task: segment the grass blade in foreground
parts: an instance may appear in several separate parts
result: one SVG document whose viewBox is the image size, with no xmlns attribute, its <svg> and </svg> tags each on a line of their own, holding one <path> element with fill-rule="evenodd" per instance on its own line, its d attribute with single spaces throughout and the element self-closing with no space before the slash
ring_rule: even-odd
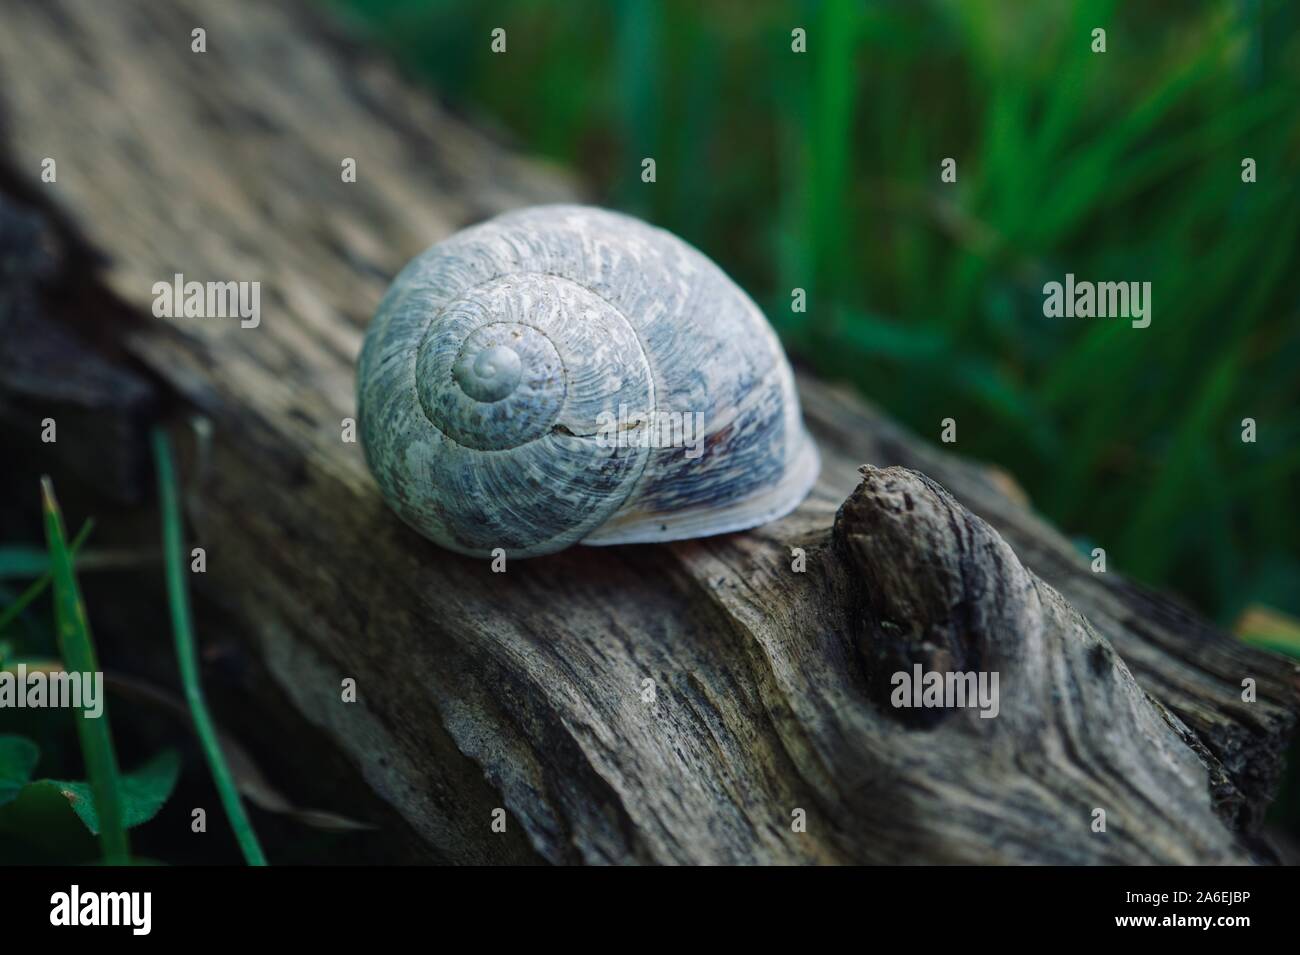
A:
<svg viewBox="0 0 1300 955">
<path fill-rule="evenodd" d="M 251 865 L 266 865 L 266 859 L 247 815 L 220 747 L 219 740 L 204 699 L 200 679 L 185 570 L 179 498 L 169 441 L 161 429 L 154 429 L 152 439 L 162 510 L 164 567 L 176 649 L 185 696 L 198 735 L 226 813 L 247 862 Z"/>
<path fill-rule="evenodd" d="M 96 673 L 99 669 L 61 515 L 49 477 L 42 479 L 43 508 L 50 561 L 50 573 L 53 586 L 58 643 L 65 667 L 69 672 Z M 114 865 L 128 864 L 130 859 L 127 837 L 123 822 L 120 778 L 106 711 L 92 720 L 78 711 L 77 728 L 87 773 L 100 815 L 100 839 L 106 863 Z"/>
</svg>

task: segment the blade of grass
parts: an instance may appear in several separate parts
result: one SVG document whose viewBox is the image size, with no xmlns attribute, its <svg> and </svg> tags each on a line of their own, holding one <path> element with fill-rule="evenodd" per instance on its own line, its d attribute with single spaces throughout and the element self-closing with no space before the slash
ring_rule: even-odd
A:
<svg viewBox="0 0 1300 955">
<path fill-rule="evenodd" d="M 0 547 L 0 580 L 25 580 L 37 578 L 48 572 L 49 561 L 46 549 L 38 546 Z M 77 572 L 116 570 L 134 567 L 149 559 L 149 555 L 129 550 L 93 551 L 78 556 L 74 563 Z"/>
<path fill-rule="evenodd" d="M 25 589 L 0 615 L 0 632 L 4 631 L 33 601 L 40 597 L 52 581 L 48 568 L 42 575 Z M 93 519 L 87 519 L 69 547 L 70 554 L 75 558 L 94 526 Z"/>
<path fill-rule="evenodd" d="M 818 54 L 814 67 L 810 166 L 806 173 L 812 177 L 807 186 L 813 223 L 809 233 L 815 243 L 818 284 L 841 296 L 848 290 L 846 249 L 849 244 L 848 208 L 844 197 L 849 194 L 856 92 L 853 56 L 858 43 L 860 10 L 847 0 L 827 0 L 820 8 L 819 33 L 826 48 Z"/>
<path fill-rule="evenodd" d="M 9 546 L 0 549 L 0 579 L 30 579 L 48 572 L 49 563 L 48 552 L 44 547 L 34 546 Z"/>
<path fill-rule="evenodd" d="M 50 572 L 53 585 L 58 643 L 66 670 L 74 672 L 97 673 L 99 669 L 82 598 L 76 578 L 62 518 L 50 478 L 44 477 L 41 481 L 46 534 L 50 556 Z M 82 713 L 76 722 L 87 773 L 100 815 L 100 840 L 106 864 L 124 865 L 129 863 L 129 847 L 122 814 L 121 783 L 106 710 L 93 720 Z"/>
<path fill-rule="evenodd" d="M 179 498 L 169 440 L 163 431 L 155 429 L 152 438 L 162 511 L 164 567 L 176 649 L 184 692 L 197 733 L 225 811 L 248 865 L 263 866 L 267 864 L 259 842 L 242 803 L 232 775 L 221 749 L 217 732 L 208 710 L 201 684 L 188 590 L 185 579 L 185 566 Z"/>
<path fill-rule="evenodd" d="M 646 157 L 656 157 L 661 144 L 662 118 L 660 98 L 661 81 L 659 66 L 663 52 L 661 42 L 662 13 L 658 6 L 645 0 L 622 0 L 615 8 L 617 31 L 617 91 L 625 154 L 620 165 L 625 174 L 620 178 L 625 205 L 634 213 L 649 216 L 660 206 L 652 199 L 658 190 L 647 190 L 640 178 L 641 161 Z"/>
</svg>

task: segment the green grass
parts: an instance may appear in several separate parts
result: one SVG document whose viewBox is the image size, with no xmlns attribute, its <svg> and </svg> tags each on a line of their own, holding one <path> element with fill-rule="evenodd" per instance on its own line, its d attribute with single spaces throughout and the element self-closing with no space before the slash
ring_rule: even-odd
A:
<svg viewBox="0 0 1300 955">
<path fill-rule="evenodd" d="M 48 569 L 50 563 L 48 551 L 41 551 L 41 560 L 28 568 L 32 576 L 39 575 L 23 592 L 0 612 L 0 633 L 4 632 L 22 613 L 48 589 L 52 580 L 51 573 Z M 75 561 L 82 545 L 93 529 L 93 521 L 87 520 L 67 549 Z"/>
<path fill-rule="evenodd" d="M 1300 5 L 1273 0 L 1119 4 L 1113 0 L 875 3 L 840 0 L 762 4 L 581 0 L 575 2 L 330 0 L 470 115 L 511 131 L 522 147 L 571 167 L 603 201 L 669 227 L 711 255 L 761 303 L 795 357 L 827 376 L 846 379 L 924 436 L 936 439 L 941 418 L 959 419 L 957 452 L 999 463 L 1016 475 L 1040 510 L 1067 532 L 1106 547 L 1112 568 L 1185 595 L 1225 625 L 1254 602 L 1300 615 L 1297 493 L 1300 489 L 1300 295 Z M 1070 271 L 1081 279 L 1151 281 L 1152 326 L 1139 331 L 1120 321 L 1044 318 L 1042 285 Z M 509 33 L 508 53 L 492 55 L 488 35 L 498 25 Z M 640 159 L 656 157 L 658 182 L 640 182 Z M 791 53 L 790 30 L 807 29 L 808 53 Z M 808 290 L 808 313 L 789 310 L 794 286 Z M 1258 443 L 1240 442 L 1240 420 L 1258 421 Z M 1257 160 L 1258 183 L 1241 183 L 1240 160 Z M 957 183 L 938 181 L 945 156 L 958 162 Z M 1092 28 L 1107 29 L 1107 53 L 1090 51 Z"/>
<path fill-rule="evenodd" d="M 37 713 L 21 728 L 45 740 L 40 744 L 25 735 L 0 734 L 0 836 L 0 858 L 13 862 L 81 862 L 93 856 L 92 836 L 99 839 L 100 856 L 106 864 L 121 865 L 144 861 L 131 856 L 127 830 L 153 820 L 173 793 L 182 768 L 178 752 L 166 748 L 128 774 L 120 773 L 105 700 L 102 714 L 90 719 L 80 708 L 75 715 L 76 735 L 88 779 L 32 778 L 45 747 L 52 766 L 69 765 L 63 738 L 71 729 Z M 0 618 L 0 667 L 11 670 L 21 664 L 47 672 L 62 670 L 87 674 L 101 673 L 73 561 L 94 525 L 88 520 L 75 540 L 69 544 L 51 480 L 41 481 L 46 549 L 25 545 L 0 545 L 0 578 L 37 578 L 20 594 L 0 588 L 8 604 Z M 187 572 L 178 489 L 168 441 L 160 430 L 153 437 L 161 502 L 166 584 L 182 686 L 190 717 L 239 847 L 249 865 L 266 865 L 266 858 L 245 812 L 202 692 L 186 579 Z M 34 604 L 47 589 L 53 590 L 53 637 Z M 105 561 L 78 561 L 112 568 L 138 563 L 109 554 Z M 21 618 L 25 627 L 20 634 L 14 626 Z M 48 656 L 56 645 L 60 660 Z"/>
<path fill-rule="evenodd" d="M 235 782 L 222 751 L 215 725 L 210 715 L 202 689 L 187 581 L 187 568 L 179 494 L 169 441 L 163 431 L 155 429 L 152 439 L 161 506 L 165 573 L 174 640 L 185 698 L 206 759 L 225 811 L 245 859 L 249 865 L 263 866 L 268 863 L 244 807 Z"/>
<path fill-rule="evenodd" d="M 67 671 L 88 674 L 100 671 L 80 590 L 73 567 L 73 559 L 65 534 L 62 517 L 51 481 L 47 478 L 42 480 L 42 496 L 51 580 L 53 586 L 58 646 Z M 105 863 L 112 865 L 125 865 L 131 860 L 122 807 L 121 782 L 105 703 L 104 712 L 92 720 L 79 710 L 75 718 L 91 792 L 98 811 L 99 836 Z"/>
</svg>

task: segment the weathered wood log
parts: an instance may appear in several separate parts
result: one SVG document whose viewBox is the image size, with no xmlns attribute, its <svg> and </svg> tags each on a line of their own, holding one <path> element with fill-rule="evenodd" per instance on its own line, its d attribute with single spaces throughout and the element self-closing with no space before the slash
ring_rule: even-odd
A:
<svg viewBox="0 0 1300 955">
<path fill-rule="evenodd" d="M 514 205 L 572 197 L 568 181 L 507 154 L 341 38 L 306 4 L 5 2 L 0 61 L 4 178 L 103 260 L 93 282 L 113 320 L 93 329 L 211 425 L 210 447 L 188 469 L 193 532 L 208 552 L 208 574 L 196 581 L 211 609 L 199 622 L 234 627 L 272 678 L 258 706 L 278 692 L 435 858 L 456 861 L 643 862 L 1237 862 L 1270 857 L 1258 833 L 1297 713 L 1297 668 L 1280 658 L 1242 646 L 1174 603 L 1110 573 L 1097 574 L 990 471 L 925 444 L 846 392 L 801 376 L 801 398 L 825 463 L 815 494 L 792 516 L 751 533 L 656 547 L 581 548 L 492 570 L 420 540 L 384 507 L 357 445 L 341 440 L 341 422 L 354 414 L 353 365 L 364 326 L 388 280 L 414 252 L 463 225 Z M 914 666 L 999 673 L 999 715 L 985 720 L 973 709 L 916 714 L 891 705 L 891 676 Z M 255 329 L 232 320 L 152 318 L 153 285 L 178 273 L 199 281 L 261 281 L 263 317 Z M 357 679 L 359 703 L 340 702 L 340 680 Z M 209 54 L 190 52 L 193 27 L 206 28 Z M 38 182 L 43 157 L 57 158 L 57 182 Z M 489 826 L 497 806 L 511 817 L 504 835 Z M 357 182 L 340 180 L 342 159 L 357 160 Z M 807 572 L 792 571 L 791 548 L 804 548 Z M 297 742 L 285 734 L 262 744 L 290 751 Z M 1257 680 L 1257 701 L 1242 701 L 1245 678 Z M 1106 810 L 1107 831 L 1093 832 L 1094 809 Z M 808 831 L 792 832 L 792 812 L 802 809 Z"/>
<path fill-rule="evenodd" d="M 48 470 L 60 468 L 97 487 L 102 494 L 118 502 L 135 503 L 141 500 L 150 466 L 143 434 L 159 412 L 158 396 L 151 382 L 132 368 L 105 358 L 66 324 L 47 320 L 51 314 L 84 306 L 85 284 L 73 280 L 74 266 L 46 218 L 0 194 L 0 380 L 0 421 L 12 432 L 23 435 L 38 466 Z M 60 302 L 42 302 L 43 284 L 57 274 L 60 278 Z"/>
</svg>

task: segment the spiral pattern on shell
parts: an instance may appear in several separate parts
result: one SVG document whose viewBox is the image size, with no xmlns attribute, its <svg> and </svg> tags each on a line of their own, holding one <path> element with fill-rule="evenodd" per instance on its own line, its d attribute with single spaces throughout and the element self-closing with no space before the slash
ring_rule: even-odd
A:
<svg viewBox="0 0 1300 955">
<path fill-rule="evenodd" d="M 572 544 L 671 539 L 751 526 L 791 509 L 817 475 L 816 453 L 804 432 L 788 366 L 773 333 L 751 301 L 705 257 L 673 236 L 631 218 L 587 207 L 553 206 L 521 210 L 465 230 L 416 257 L 394 281 L 367 333 L 358 368 L 358 418 L 367 461 L 391 506 L 420 533 L 454 550 L 483 556 L 499 546 L 515 557 L 552 552 Z M 601 429 L 622 410 L 699 412 L 708 423 L 707 452 L 696 459 L 647 442 L 600 440 Z"/>
</svg>

